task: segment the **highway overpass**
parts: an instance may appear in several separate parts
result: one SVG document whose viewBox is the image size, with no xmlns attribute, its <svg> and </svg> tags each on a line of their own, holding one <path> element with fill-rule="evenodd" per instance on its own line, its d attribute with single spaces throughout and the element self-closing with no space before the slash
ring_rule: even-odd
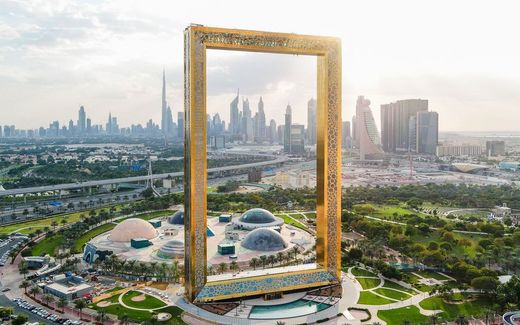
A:
<svg viewBox="0 0 520 325">
<path fill-rule="evenodd" d="M 183 172 L 175 172 L 171 173 L 165 173 L 159 174 L 138 176 L 90 181 L 84 182 L 70 183 L 54 185 L 43 186 L 23 188 L 0 191 L 0 197 L 25 194 L 64 190 L 68 190 L 89 187 L 93 187 L 109 185 L 113 184 L 146 181 L 152 178 L 152 180 L 163 179 L 170 177 L 178 177 L 183 176 Z M 207 172 L 210 173 L 230 171 L 275 165 L 282 164 L 289 159 L 286 157 L 279 157 L 273 160 L 237 165 L 213 168 L 208 169 Z"/>
</svg>

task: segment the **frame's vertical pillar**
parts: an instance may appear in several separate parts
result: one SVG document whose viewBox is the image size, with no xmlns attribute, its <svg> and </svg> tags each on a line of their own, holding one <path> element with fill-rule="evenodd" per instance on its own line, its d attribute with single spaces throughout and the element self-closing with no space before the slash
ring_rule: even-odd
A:
<svg viewBox="0 0 520 325">
<path fill-rule="evenodd" d="M 206 79 L 205 70 L 206 60 L 205 47 L 192 28 L 188 27 L 185 31 L 185 150 L 185 184 L 184 188 L 185 194 L 185 288 L 188 299 L 193 301 L 200 290 L 204 287 L 206 280 L 206 190 L 207 178 L 206 171 L 207 167 L 206 154 Z M 204 76 L 198 78 L 195 76 Z"/>
</svg>

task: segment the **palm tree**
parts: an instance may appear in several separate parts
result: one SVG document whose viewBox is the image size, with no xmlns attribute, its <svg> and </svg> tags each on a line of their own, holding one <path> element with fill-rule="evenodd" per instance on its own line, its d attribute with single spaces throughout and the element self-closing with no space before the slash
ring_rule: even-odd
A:
<svg viewBox="0 0 520 325">
<path fill-rule="evenodd" d="M 437 317 L 438 318 L 435 314 L 433 314 L 429 317 L 430 323 L 432 325 L 436 325 L 437 321 Z"/>
<path fill-rule="evenodd" d="M 294 246 L 292 249 L 292 253 L 294 254 L 294 260 L 298 259 L 297 258 L 298 252 L 299 254 L 299 250 L 298 246 Z"/>
<path fill-rule="evenodd" d="M 35 286 L 32 286 L 29 291 L 29 292 L 33 297 L 34 299 L 36 295 L 36 294 L 40 293 L 40 291 L 39 287 Z"/>
<path fill-rule="evenodd" d="M 286 323 L 281 321 L 277 321 L 276 324 L 277 325 L 285 325 Z"/>
<path fill-rule="evenodd" d="M 106 312 L 104 309 L 100 309 L 96 311 L 98 312 L 97 313 L 96 320 L 102 324 L 103 325 L 105 320 L 107 319 Z"/>
<path fill-rule="evenodd" d="M 24 289 L 24 293 L 27 294 L 27 288 L 31 285 L 29 281 L 25 280 L 24 280 L 20 283 L 19 288 L 23 288 Z"/>
<path fill-rule="evenodd" d="M 129 318 L 130 317 L 126 314 L 120 314 L 118 317 L 118 319 L 121 325 L 128 325 L 130 323 Z"/>
<path fill-rule="evenodd" d="M 466 320 L 464 315 L 460 315 L 455 322 L 458 325 L 467 325 L 468 323 L 468 321 Z"/>
<path fill-rule="evenodd" d="M 273 267 L 276 261 L 276 259 L 275 255 L 270 255 L 267 257 L 267 261 L 271 266 L 272 267 Z"/>
<path fill-rule="evenodd" d="M 263 255 L 261 255 L 260 258 L 261 264 L 262 262 L 262 266 L 265 270 L 265 266 L 267 263 L 267 256 Z"/>
<path fill-rule="evenodd" d="M 179 262 L 176 260 L 175 259 L 171 267 L 171 274 L 173 278 L 174 282 L 174 284 L 178 282 L 180 275 L 180 273 Z"/>
<path fill-rule="evenodd" d="M 256 270 L 256 266 L 257 268 L 259 262 L 258 258 L 254 257 L 252 258 L 251 259 L 249 264 L 252 268 L 253 267 L 254 270 Z"/>
<path fill-rule="evenodd" d="M 227 264 L 223 262 L 221 264 L 220 262 L 218 269 L 219 267 L 219 270 L 220 274 L 224 273 L 227 269 Z"/>
<path fill-rule="evenodd" d="M 230 270 L 234 271 L 238 270 L 239 266 L 238 268 L 238 263 L 236 261 L 232 261 L 230 264 Z"/>
<path fill-rule="evenodd" d="M 51 223 L 52 228 L 53 226 L 53 231 L 55 231 L 57 226 L 58 226 L 58 224 L 56 220 L 53 220 Z"/>
<path fill-rule="evenodd" d="M 74 303 L 75 308 L 79 310 L 79 314 L 80 320 L 82 317 L 82 308 L 83 310 L 86 306 L 86 302 L 82 299 L 77 299 L 79 300 L 75 300 Z"/>
<path fill-rule="evenodd" d="M 280 264 L 281 265 L 284 259 L 284 254 L 283 252 L 279 252 L 275 255 L 277 256 L 277 260 Z"/>
<path fill-rule="evenodd" d="M 56 306 L 59 308 L 61 308 L 61 312 L 64 313 L 64 309 L 67 305 L 67 300 L 64 298 L 62 297 L 57 301 Z"/>
<path fill-rule="evenodd" d="M 214 268 L 211 264 L 208 268 L 208 273 L 209 275 L 213 275 L 214 273 Z"/>
<path fill-rule="evenodd" d="M 42 302 L 47 306 L 50 307 L 50 304 L 55 300 L 53 296 L 49 294 L 44 294 L 42 298 Z"/>
</svg>

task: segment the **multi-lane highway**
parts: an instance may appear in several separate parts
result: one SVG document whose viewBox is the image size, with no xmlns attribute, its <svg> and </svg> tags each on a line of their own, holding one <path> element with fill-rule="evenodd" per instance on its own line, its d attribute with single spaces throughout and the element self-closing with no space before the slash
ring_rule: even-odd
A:
<svg viewBox="0 0 520 325">
<path fill-rule="evenodd" d="M 165 173 L 159 174 L 129 177 L 82 182 L 43 186 L 25 188 L 13 189 L 2 191 L 0 191 L 0 197 L 4 196 L 44 192 L 74 189 L 88 187 L 92 187 L 123 183 L 129 183 L 133 182 L 146 181 L 152 178 L 152 180 L 183 176 L 183 172 L 175 172 L 171 173 Z M 281 156 L 273 160 L 237 165 L 227 166 L 207 169 L 207 173 L 221 172 L 258 167 L 268 166 L 281 164 L 289 160 L 287 157 Z"/>
</svg>

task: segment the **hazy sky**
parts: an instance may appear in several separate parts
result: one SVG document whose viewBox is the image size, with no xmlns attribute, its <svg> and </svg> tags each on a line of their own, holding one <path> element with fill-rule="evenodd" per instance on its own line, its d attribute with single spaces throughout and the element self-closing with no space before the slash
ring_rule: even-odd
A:
<svg viewBox="0 0 520 325">
<path fill-rule="evenodd" d="M 224 27 L 339 36 L 343 43 L 343 103 L 344 119 L 350 119 L 357 95 L 366 95 L 379 122 L 379 104 L 407 98 L 424 98 L 430 100 L 430 109 L 440 112 L 440 130 L 503 130 L 520 131 L 520 45 L 518 41 L 520 4 L 516 1 L 371 1 L 145 1 L 1 0 L 0 5 L 0 124 L 15 124 L 21 128 L 38 127 L 58 118 L 62 123 L 71 119 L 76 120 L 78 107 L 83 104 L 95 124 L 104 123 L 109 111 L 118 116 L 121 125 L 144 122 L 150 117 L 159 123 L 161 102 L 161 71 L 165 67 L 168 80 L 168 99 L 175 113 L 183 108 L 182 98 L 183 28 L 192 23 Z M 209 103 L 228 106 L 238 87 L 250 98 L 252 109 L 256 110 L 258 95 L 262 93 L 267 104 L 277 112 L 283 111 L 287 101 L 303 111 L 307 94 L 312 85 L 308 64 L 284 63 L 286 59 L 268 61 L 262 58 L 257 66 L 251 66 L 251 56 L 211 55 L 212 80 L 223 82 L 210 89 Z M 240 75 L 236 82 L 221 73 L 245 71 L 256 75 Z"/>
</svg>

